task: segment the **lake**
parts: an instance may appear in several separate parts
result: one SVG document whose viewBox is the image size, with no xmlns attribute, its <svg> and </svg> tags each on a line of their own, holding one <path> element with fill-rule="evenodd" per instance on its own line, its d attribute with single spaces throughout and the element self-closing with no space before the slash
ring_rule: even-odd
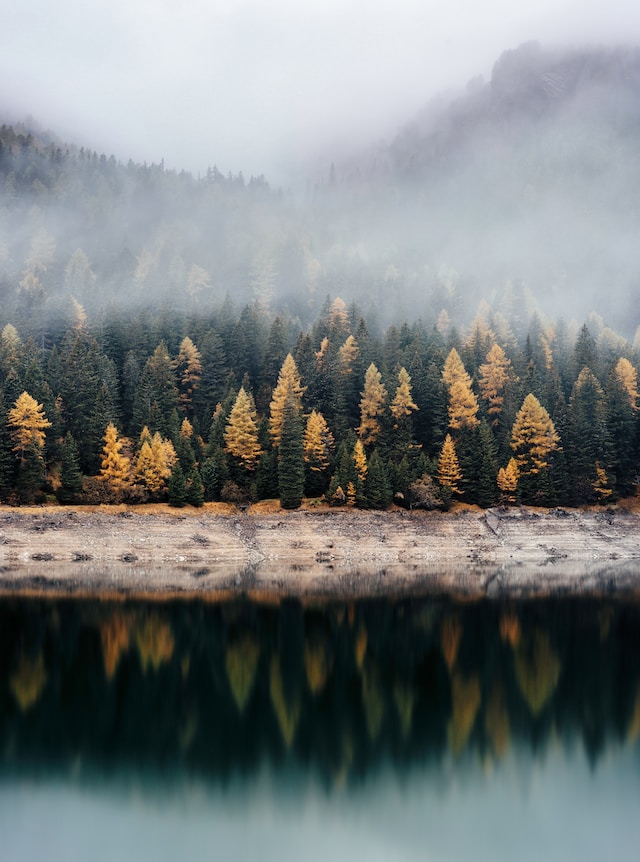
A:
<svg viewBox="0 0 640 862">
<path fill-rule="evenodd" d="M 534 601 L 457 602 L 440 596 L 341 602 L 256 603 L 247 599 L 156 602 L 5 598 L 0 601 L 0 858 L 10 860 L 278 859 L 455 860 L 636 860 L 640 837 L 640 599 L 614 594 L 598 598 L 539 598 Z"/>
</svg>

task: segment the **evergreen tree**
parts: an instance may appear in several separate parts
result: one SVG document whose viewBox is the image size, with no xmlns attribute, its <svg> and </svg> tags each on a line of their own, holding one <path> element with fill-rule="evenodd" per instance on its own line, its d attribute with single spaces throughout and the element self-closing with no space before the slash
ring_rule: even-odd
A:
<svg viewBox="0 0 640 862">
<path fill-rule="evenodd" d="M 190 338 L 186 335 L 181 342 L 175 366 L 179 389 L 179 404 L 180 410 L 188 415 L 192 415 L 195 393 L 199 387 L 202 374 L 202 362 L 200 353 Z"/>
<path fill-rule="evenodd" d="M 204 502 L 204 486 L 199 472 L 195 463 L 185 478 L 186 502 L 195 507 L 201 507 Z"/>
<path fill-rule="evenodd" d="M 170 506 L 181 508 L 187 503 L 187 490 L 184 472 L 178 460 L 173 468 L 168 484 L 168 501 Z"/>
<path fill-rule="evenodd" d="M 60 485 L 57 491 L 57 498 L 60 503 L 65 504 L 73 503 L 77 501 L 82 491 L 82 476 L 79 463 L 79 459 L 77 447 L 71 433 L 68 431 L 63 440 L 61 447 L 61 460 Z"/>
<path fill-rule="evenodd" d="M 284 406 L 280 431 L 278 470 L 278 481 L 280 502 L 283 509 L 291 509 L 298 508 L 301 504 L 304 491 L 304 455 L 302 421 L 295 393 L 292 390 Z"/>
<path fill-rule="evenodd" d="M 386 509 L 391 505 L 392 499 L 392 492 L 385 467 L 377 450 L 374 449 L 369 459 L 368 464 L 367 476 L 365 482 L 364 493 L 368 506 L 373 509 Z"/>
<path fill-rule="evenodd" d="M 574 385 L 569 403 L 568 442 L 570 446 L 571 456 L 569 460 L 569 467 L 572 497 L 574 503 L 596 501 L 595 486 L 597 479 L 596 463 L 607 464 L 608 454 L 605 399 L 603 390 L 590 368 L 583 367 Z"/>
</svg>

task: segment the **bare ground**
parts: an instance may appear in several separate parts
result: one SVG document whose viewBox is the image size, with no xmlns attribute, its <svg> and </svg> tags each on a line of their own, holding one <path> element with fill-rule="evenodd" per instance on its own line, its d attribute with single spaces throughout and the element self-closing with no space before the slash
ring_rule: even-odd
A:
<svg viewBox="0 0 640 862">
<path fill-rule="evenodd" d="M 557 590 L 576 593 L 620 590 L 640 592 L 640 515 L 622 508 L 607 510 L 540 510 L 525 508 L 478 510 L 461 507 L 447 514 L 396 510 L 382 513 L 317 508 L 284 513 L 275 506 L 257 506 L 245 513 L 210 503 L 203 508 L 178 510 L 162 506 L 12 508 L 0 506 L 0 593 L 51 593 L 104 595 L 203 596 L 213 599 L 238 592 L 277 599 L 286 594 L 333 597 L 438 591 L 475 597 L 544 594 Z"/>
</svg>

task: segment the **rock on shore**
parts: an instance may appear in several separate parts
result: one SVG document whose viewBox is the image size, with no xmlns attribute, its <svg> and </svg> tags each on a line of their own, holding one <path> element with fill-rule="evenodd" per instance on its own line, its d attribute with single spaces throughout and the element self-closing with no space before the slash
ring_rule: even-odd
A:
<svg viewBox="0 0 640 862">
<path fill-rule="evenodd" d="M 339 596 L 438 591 L 476 596 L 527 595 L 559 590 L 577 592 L 640 589 L 640 516 L 624 510 L 544 510 L 524 508 L 479 510 L 461 509 L 445 514 L 395 510 L 384 513 L 326 509 L 282 512 L 219 513 L 214 507 L 195 510 L 171 510 L 101 507 L 95 511 L 70 507 L 15 509 L 0 506 L 0 592 L 51 591 L 78 594 L 228 595 L 229 591 L 280 596 L 285 594 Z"/>
</svg>

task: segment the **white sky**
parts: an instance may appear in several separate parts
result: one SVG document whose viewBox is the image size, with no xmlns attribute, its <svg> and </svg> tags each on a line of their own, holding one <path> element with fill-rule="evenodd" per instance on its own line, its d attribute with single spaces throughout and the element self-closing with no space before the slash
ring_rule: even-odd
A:
<svg viewBox="0 0 640 862">
<path fill-rule="evenodd" d="M 165 162 L 168 167 L 204 172 L 209 164 L 246 175 L 262 173 L 279 183 L 314 159 L 338 159 L 342 149 L 390 135 L 436 93 L 461 86 L 478 73 L 487 77 L 501 52 L 534 38 L 545 45 L 622 42 L 640 44 L 640 0 L 385 0 L 0 0 L 0 109 L 20 120 L 29 114 L 64 137 L 126 160 Z"/>
</svg>

